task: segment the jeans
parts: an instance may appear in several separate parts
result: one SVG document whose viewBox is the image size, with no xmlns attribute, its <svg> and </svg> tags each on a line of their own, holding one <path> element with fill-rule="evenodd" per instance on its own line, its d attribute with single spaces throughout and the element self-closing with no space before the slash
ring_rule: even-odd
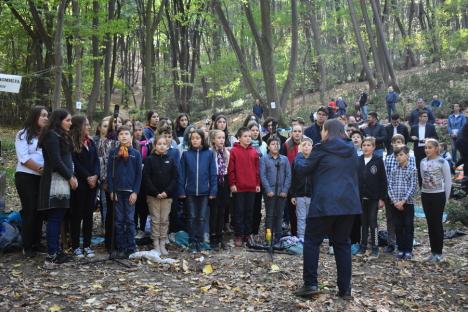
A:
<svg viewBox="0 0 468 312">
<path fill-rule="evenodd" d="M 274 196 L 272 197 L 264 196 L 266 215 L 265 226 L 267 229 L 271 229 L 275 242 L 279 241 L 282 235 L 282 218 L 284 209 L 286 202 L 286 198 L 278 196 Z"/>
<path fill-rule="evenodd" d="M 235 226 L 234 231 L 236 237 L 251 235 L 252 231 L 253 207 L 255 199 L 255 192 L 238 192 L 234 194 L 234 200 L 235 204 L 234 211 Z"/>
<path fill-rule="evenodd" d="M 136 249 L 135 236 L 135 225 L 134 220 L 135 206 L 129 204 L 129 199 L 131 192 L 127 191 L 117 191 L 117 202 L 115 202 L 114 212 L 115 214 L 115 238 L 116 242 L 117 250 L 121 252 L 133 253 Z"/>
<path fill-rule="evenodd" d="M 210 223 L 209 221 L 210 229 L 210 242 L 214 244 L 222 242 L 223 238 L 224 218 L 225 210 L 228 209 L 229 191 L 229 185 L 226 179 L 223 184 L 218 182 L 218 190 L 217 197 L 209 201 L 210 211 Z"/>
<path fill-rule="evenodd" d="M 452 160 L 454 164 L 456 164 L 458 159 L 457 157 L 457 153 L 456 142 L 457 138 L 451 138 L 451 150 Z"/>
<path fill-rule="evenodd" d="M 15 184 L 21 203 L 21 212 L 22 224 L 21 233 L 23 241 L 23 248 L 28 251 L 32 249 L 34 245 L 39 245 L 41 240 L 42 234 L 43 213 L 38 211 L 38 199 L 39 187 L 41 176 L 20 172 L 16 172 L 15 177 Z"/>
<path fill-rule="evenodd" d="M 403 210 L 401 211 L 397 209 L 392 205 L 392 211 L 394 223 L 395 224 L 396 242 L 398 246 L 398 250 L 401 252 L 412 252 L 413 245 L 414 231 L 414 204 L 405 204 Z"/>
<path fill-rule="evenodd" d="M 202 243 L 204 240 L 205 225 L 208 221 L 208 196 L 204 195 L 200 196 L 193 196 L 189 195 L 186 200 L 187 216 L 187 228 L 189 235 L 189 243 Z"/>
<path fill-rule="evenodd" d="M 361 105 L 361 109 L 362 119 L 366 121 L 367 120 L 368 112 L 368 106 L 367 104 L 362 106 Z"/>
<path fill-rule="evenodd" d="M 90 247 L 91 243 L 92 230 L 93 226 L 93 216 L 96 200 L 96 188 L 90 189 L 86 182 L 87 181 L 79 181 L 78 188 L 74 191 L 72 191 L 71 198 L 71 209 L 70 228 L 71 232 L 72 248 L 75 249 L 80 246 L 80 230 L 82 230 L 83 238 L 83 248 Z"/>
<path fill-rule="evenodd" d="M 388 121 L 391 122 L 391 115 L 394 113 L 396 113 L 396 103 L 392 102 L 393 103 L 387 103 L 387 109 L 388 117 Z"/>
<path fill-rule="evenodd" d="M 326 235 L 329 235 L 333 242 L 334 253 L 337 270 L 337 283 L 340 293 L 344 293 L 351 290 L 351 275 L 352 271 L 351 252 L 350 240 L 349 238 L 355 215 L 343 215 L 339 216 L 328 216 L 311 218 L 307 218 L 305 234 L 304 249 L 303 278 L 305 286 L 318 286 L 318 267 L 320 247 Z"/>
<path fill-rule="evenodd" d="M 394 219 L 392 211 L 394 208 L 389 199 L 385 200 L 385 208 L 386 224 L 388 236 L 388 241 L 387 241 L 389 246 L 395 246 L 396 242 L 396 237 L 395 230 Z"/>
<path fill-rule="evenodd" d="M 368 243 L 368 239 L 369 227 L 371 231 L 371 246 L 374 247 L 378 246 L 377 238 L 378 239 L 377 219 L 378 211 L 378 200 L 374 200 L 362 199 L 362 209 L 363 211 L 361 215 L 361 228 L 362 232 L 361 241 L 361 245 L 363 248 L 367 248 Z"/>
<path fill-rule="evenodd" d="M 59 245 L 61 228 L 61 224 L 65 215 L 67 208 L 56 208 L 48 210 L 47 221 L 47 232 L 46 236 L 47 238 L 47 242 L 48 254 L 52 256 L 52 255 L 56 254 L 59 250 Z"/>
<path fill-rule="evenodd" d="M 309 197 L 297 197 L 296 200 L 296 206 L 297 228 L 297 236 L 298 238 L 303 240 L 304 238 L 306 224 L 306 220 L 310 204 L 311 198 Z"/>
<path fill-rule="evenodd" d="M 442 221 L 443 213 L 445 206 L 446 201 L 445 192 L 437 193 L 425 193 L 421 192 L 421 199 L 424 212 L 425 213 L 427 222 L 429 235 L 431 250 L 432 253 L 438 254 L 442 254 L 444 233 Z"/>
</svg>

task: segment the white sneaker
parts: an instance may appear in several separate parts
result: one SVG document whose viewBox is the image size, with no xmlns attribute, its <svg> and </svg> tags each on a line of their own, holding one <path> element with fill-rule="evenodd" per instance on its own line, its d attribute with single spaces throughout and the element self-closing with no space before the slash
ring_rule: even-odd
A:
<svg viewBox="0 0 468 312">
<path fill-rule="evenodd" d="M 85 257 L 91 258 L 95 256 L 95 254 L 93 250 L 89 247 L 85 247 L 87 248 L 84 248 L 84 254 L 87 256 Z"/>
<path fill-rule="evenodd" d="M 135 239 L 141 239 L 145 237 L 145 232 L 144 232 L 140 230 L 138 230 L 137 235 L 136 233 Z"/>
<path fill-rule="evenodd" d="M 73 255 L 77 258 L 84 258 L 83 252 L 82 252 L 81 248 L 77 247 L 79 248 L 77 248 L 73 251 Z"/>
</svg>

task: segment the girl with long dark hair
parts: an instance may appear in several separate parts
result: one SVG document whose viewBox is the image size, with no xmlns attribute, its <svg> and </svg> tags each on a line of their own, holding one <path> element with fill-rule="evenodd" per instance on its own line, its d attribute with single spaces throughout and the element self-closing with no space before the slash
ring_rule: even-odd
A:
<svg viewBox="0 0 468 312">
<path fill-rule="evenodd" d="M 157 112 L 152 111 L 148 111 L 146 114 L 146 126 L 143 130 L 144 135 L 147 140 L 149 140 L 153 138 L 158 125 L 159 120 L 159 116 Z"/>
<path fill-rule="evenodd" d="M 215 119 L 213 125 L 213 130 L 220 130 L 224 132 L 225 134 L 225 147 L 233 147 L 233 146 L 236 141 L 235 137 L 229 135 L 227 119 L 224 115 L 218 115 Z"/>
<path fill-rule="evenodd" d="M 99 160 L 95 144 L 89 135 L 90 131 L 90 125 L 88 119 L 84 116 L 74 116 L 72 119 L 72 125 L 70 131 L 73 144 L 73 151 L 72 155 L 75 175 L 78 180 L 78 188 L 71 193 L 71 217 L 70 222 L 72 246 L 74 257 L 81 258 L 84 256 L 93 257 L 94 253 L 90 246 L 91 244 L 91 239 L 93 223 L 93 212 L 95 207 L 97 186 L 100 169 Z M 83 251 L 80 247 L 80 234 L 81 230 L 83 235 Z"/>
<path fill-rule="evenodd" d="M 71 116 L 67 110 L 63 109 L 57 109 L 52 113 L 48 124 L 41 133 L 39 139 L 39 147 L 43 148 L 44 164 L 43 175 L 40 182 L 39 201 L 39 211 L 47 211 L 47 235 L 48 255 L 46 259 L 46 264 L 59 264 L 67 261 L 68 257 L 59 249 L 59 244 L 61 223 L 64 217 L 66 212 L 70 207 L 70 191 L 77 188 L 78 182 L 74 174 L 72 155 L 72 141 L 70 137 L 69 132 L 71 125 Z"/>
<path fill-rule="evenodd" d="M 28 257 L 33 257 L 40 247 L 40 240 L 42 236 L 42 218 L 38 211 L 38 204 L 37 199 L 39 190 L 39 186 L 44 165 L 44 160 L 41 148 L 38 147 L 38 138 L 42 130 L 46 126 L 48 119 L 48 113 L 44 106 L 35 106 L 31 111 L 24 124 L 24 127 L 17 134 L 15 140 L 15 147 L 18 162 L 17 163 L 15 177 L 15 183 L 22 207 L 21 213 L 22 221 L 23 254 Z"/>
<path fill-rule="evenodd" d="M 175 121 L 175 126 L 174 131 L 175 129 L 175 134 L 179 141 L 178 143 L 181 144 L 184 138 L 184 134 L 186 129 L 190 124 L 190 119 L 187 113 L 182 113 L 180 114 L 179 114 Z"/>
</svg>

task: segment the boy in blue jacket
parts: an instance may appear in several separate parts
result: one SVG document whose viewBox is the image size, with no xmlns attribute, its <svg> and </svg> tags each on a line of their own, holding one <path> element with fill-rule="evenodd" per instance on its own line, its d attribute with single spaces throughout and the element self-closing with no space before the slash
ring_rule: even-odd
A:
<svg viewBox="0 0 468 312">
<path fill-rule="evenodd" d="M 269 153 L 267 156 L 260 158 L 260 175 L 261 181 L 264 191 L 264 196 L 266 211 L 266 228 L 271 229 L 274 237 L 274 241 L 278 242 L 281 237 L 282 231 L 282 219 L 288 193 L 291 183 L 291 171 L 288 159 L 287 157 L 279 154 L 281 143 L 280 139 L 275 136 L 268 138 L 268 145 Z"/>
<path fill-rule="evenodd" d="M 107 170 L 108 174 L 108 189 L 111 194 L 111 198 L 115 203 L 115 225 L 115 237 L 118 254 L 117 258 L 124 259 L 136 251 L 135 236 L 135 224 L 134 220 L 135 204 L 137 195 L 140 190 L 142 175 L 142 169 L 141 171 L 142 162 L 140 153 L 132 147 L 132 136 L 130 130 L 127 126 L 121 126 L 117 133 L 120 146 L 110 150 Z"/>
</svg>

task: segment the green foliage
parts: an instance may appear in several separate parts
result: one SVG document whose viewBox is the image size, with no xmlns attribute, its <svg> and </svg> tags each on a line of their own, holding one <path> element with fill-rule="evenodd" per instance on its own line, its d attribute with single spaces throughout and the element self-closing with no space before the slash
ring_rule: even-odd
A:
<svg viewBox="0 0 468 312">
<path fill-rule="evenodd" d="M 466 226 L 468 226 L 468 196 L 465 196 L 464 198 L 456 200 L 454 199 L 449 200 L 449 201 L 446 206 L 446 210 L 448 215 L 448 219 L 453 222 L 460 222 L 464 224 Z"/>
</svg>

